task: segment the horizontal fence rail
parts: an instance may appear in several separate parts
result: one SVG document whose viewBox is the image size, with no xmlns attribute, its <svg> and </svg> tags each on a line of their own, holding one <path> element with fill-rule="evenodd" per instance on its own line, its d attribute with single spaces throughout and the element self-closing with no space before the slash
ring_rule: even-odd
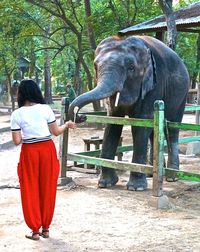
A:
<svg viewBox="0 0 200 252">
<path fill-rule="evenodd" d="M 99 166 L 102 166 L 115 169 L 127 171 L 128 170 L 130 171 L 143 173 L 152 174 L 153 170 L 153 166 L 140 164 L 136 163 L 130 163 L 122 161 L 118 161 L 100 158 L 91 157 L 83 155 L 78 154 L 74 154 L 68 153 L 67 157 L 68 157 L 69 160 L 78 162 L 83 163 L 91 164 Z"/>
<path fill-rule="evenodd" d="M 110 168 L 126 171 L 128 170 L 134 172 L 139 172 L 148 174 L 152 174 L 153 172 L 153 166 L 149 165 L 145 165 L 136 163 L 131 163 L 122 161 L 108 160 L 109 159 L 96 158 L 93 156 L 88 156 L 92 153 L 96 153 L 97 155 L 97 151 L 91 151 L 86 154 L 86 152 L 78 153 L 74 154 L 69 152 L 67 156 L 68 160 L 75 161 L 81 163 L 90 164 L 100 166 L 104 166 Z M 164 174 L 168 176 L 174 176 L 180 179 L 190 181 L 200 182 L 200 174 L 184 171 L 177 170 L 170 168 L 164 168 Z M 99 150 L 98 153 L 100 152 Z"/>
<path fill-rule="evenodd" d="M 185 106 L 185 111 L 196 111 L 200 110 L 200 105 L 192 105 L 188 106 Z"/>
<path fill-rule="evenodd" d="M 200 125 L 194 124 L 185 123 L 171 122 L 167 121 L 167 123 L 166 121 L 167 127 L 172 128 L 176 128 L 184 130 L 189 130 L 200 131 Z"/>
<path fill-rule="evenodd" d="M 165 171 L 165 175 L 170 176 L 174 177 L 172 176 L 174 176 L 180 179 L 190 181 L 200 182 L 200 174 L 184 171 L 176 170 L 170 168 L 166 168 L 164 169 Z"/>
<path fill-rule="evenodd" d="M 90 123 L 101 123 L 105 124 L 107 123 L 111 124 L 124 125 L 139 126 L 148 127 L 152 128 L 153 126 L 153 119 L 142 119 L 118 117 L 105 116 L 101 116 L 89 115 L 87 117 L 87 122 Z"/>
</svg>

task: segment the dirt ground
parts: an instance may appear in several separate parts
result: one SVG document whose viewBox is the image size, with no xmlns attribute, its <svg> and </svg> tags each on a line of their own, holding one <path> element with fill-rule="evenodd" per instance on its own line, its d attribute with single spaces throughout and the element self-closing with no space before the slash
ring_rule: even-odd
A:
<svg viewBox="0 0 200 252">
<path fill-rule="evenodd" d="M 120 179 L 117 185 L 111 189 L 97 189 L 98 174 L 88 174 L 71 171 L 66 174 L 72 178 L 74 183 L 67 186 L 58 187 L 57 194 L 57 199 L 54 217 L 50 232 L 50 239 L 45 239 L 41 238 L 40 241 L 32 241 L 25 238 L 24 236 L 29 230 L 24 222 L 21 208 L 19 187 L 16 167 L 18 160 L 20 151 L 20 147 L 11 147 L 0 151 L 0 252 L 30 252 L 34 251 L 41 252 L 125 252 L 200 252 L 200 240 L 199 236 L 200 232 L 200 183 L 179 181 L 174 183 L 170 183 L 164 182 L 164 192 L 169 198 L 171 205 L 171 209 L 158 210 L 149 205 L 149 201 L 152 197 L 152 178 L 148 178 L 148 189 L 144 192 L 132 192 L 126 190 L 126 184 L 128 180 L 128 172 L 124 173 L 120 173 Z M 83 142 L 81 138 L 91 136 L 103 136 L 103 130 L 98 130 L 95 128 L 86 128 L 82 127 L 75 130 L 70 130 L 69 139 L 69 152 L 83 151 Z M 181 153 L 181 165 L 180 169 L 198 171 L 199 165 L 199 158 L 195 156 L 191 156 L 187 157 Z M 131 143 L 129 127 L 123 130 L 123 144 Z M 131 153 L 125 153 L 122 159 L 128 161 L 131 157 Z M 5 133 L 1 139 L 11 140 L 9 133 Z M 58 150 L 58 138 L 54 139 Z"/>
</svg>

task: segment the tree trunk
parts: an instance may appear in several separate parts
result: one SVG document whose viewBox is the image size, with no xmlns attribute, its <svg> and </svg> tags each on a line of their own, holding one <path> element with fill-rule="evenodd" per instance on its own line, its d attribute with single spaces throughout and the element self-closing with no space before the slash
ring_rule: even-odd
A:
<svg viewBox="0 0 200 252">
<path fill-rule="evenodd" d="M 51 104 L 53 103 L 52 96 L 52 90 L 51 77 L 51 73 L 50 60 L 49 53 L 48 49 L 45 49 L 44 52 L 44 77 L 45 81 L 44 88 L 44 97 L 47 104 Z M 46 35 L 44 41 L 44 47 L 47 48 L 48 46 L 48 35 L 50 31 L 50 25 L 49 25 L 46 30 Z"/>
<path fill-rule="evenodd" d="M 77 58 L 75 61 L 75 70 L 74 83 L 74 87 L 77 93 L 77 95 L 79 95 L 83 92 L 82 87 L 82 83 L 83 85 L 80 75 L 80 69 L 81 65 L 80 58 Z"/>
<path fill-rule="evenodd" d="M 29 56 L 30 61 L 29 70 L 29 78 L 33 78 L 33 76 L 36 80 L 35 72 L 36 58 L 35 54 L 34 49 L 32 46 L 30 52 L 30 58 Z"/>
<path fill-rule="evenodd" d="M 87 21 L 87 25 L 88 35 L 90 46 L 92 50 L 92 58 L 94 58 L 94 52 L 96 48 L 96 42 L 93 28 L 91 20 L 91 13 L 90 0 L 84 0 L 85 8 L 85 13 Z M 97 101 L 93 102 L 93 107 L 94 111 L 100 111 L 101 107 L 100 105 L 100 101 Z"/>
<path fill-rule="evenodd" d="M 9 70 L 6 63 L 6 59 L 3 57 L 4 64 L 4 68 L 7 80 L 7 89 L 8 91 L 7 102 L 10 102 L 11 100 L 12 111 L 16 110 L 15 109 L 15 103 L 12 87 L 12 75 L 14 68 L 11 70 Z"/>
<path fill-rule="evenodd" d="M 165 16 L 167 25 L 167 44 L 171 49 L 175 50 L 176 46 L 176 42 L 177 32 L 175 19 L 172 7 L 172 0 L 159 0 L 159 3 L 162 10 Z"/>
<path fill-rule="evenodd" d="M 90 0 L 84 0 L 85 6 L 85 12 L 87 20 L 87 24 L 88 36 L 90 44 L 91 49 L 94 51 L 95 51 L 96 47 L 96 43 L 93 27 L 91 20 L 91 13 Z"/>
<path fill-rule="evenodd" d="M 10 91 L 11 103 L 12 111 L 16 110 L 15 109 L 15 100 L 13 91 L 12 80 L 11 75 L 9 75 L 8 78 L 8 84 Z"/>
</svg>

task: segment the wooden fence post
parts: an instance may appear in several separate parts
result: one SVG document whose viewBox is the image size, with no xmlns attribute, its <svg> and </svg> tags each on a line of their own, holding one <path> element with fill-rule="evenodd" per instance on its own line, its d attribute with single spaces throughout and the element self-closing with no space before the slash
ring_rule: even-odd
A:
<svg viewBox="0 0 200 252">
<path fill-rule="evenodd" d="M 169 201 L 167 196 L 163 195 L 163 186 L 164 164 L 164 102 L 160 100 L 159 101 L 155 101 L 154 106 L 154 136 L 153 157 L 153 195 L 150 200 L 150 204 L 155 207 L 158 208 L 168 208 L 169 206 Z"/>
<path fill-rule="evenodd" d="M 65 185 L 71 182 L 73 178 L 67 177 L 67 173 L 66 169 L 67 165 L 67 161 L 68 143 L 68 129 L 66 129 L 63 134 L 60 135 L 59 140 L 59 156 L 60 168 L 59 181 L 59 185 Z M 61 115 L 60 124 L 63 124 L 68 119 L 67 116 L 69 105 L 69 100 L 67 97 L 63 97 L 61 101 Z"/>
<path fill-rule="evenodd" d="M 200 105 L 200 83 L 198 83 L 198 84 L 197 88 L 198 86 L 197 93 L 197 105 Z M 195 123 L 198 124 L 200 123 L 200 122 L 199 118 L 200 114 L 199 110 L 196 110 L 195 115 Z M 198 136 L 199 134 L 200 136 L 199 131 L 195 131 L 195 135 Z"/>
</svg>

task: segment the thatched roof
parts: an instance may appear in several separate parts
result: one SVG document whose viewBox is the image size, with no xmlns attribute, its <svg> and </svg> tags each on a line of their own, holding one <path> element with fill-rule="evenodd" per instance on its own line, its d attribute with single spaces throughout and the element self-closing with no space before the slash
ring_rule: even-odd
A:
<svg viewBox="0 0 200 252">
<path fill-rule="evenodd" d="M 176 23 L 177 31 L 192 32 L 200 32 L 200 2 L 188 6 L 188 7 L 180 9 L 174 12 Z M 151 20 L 135 25 L 119 31 L 119 35 L 129 35 L 145 33 L 150 32 L 159 32 L 167 30 L 167 26 L 164 15 L 162 15 Z"/>
</svg>

